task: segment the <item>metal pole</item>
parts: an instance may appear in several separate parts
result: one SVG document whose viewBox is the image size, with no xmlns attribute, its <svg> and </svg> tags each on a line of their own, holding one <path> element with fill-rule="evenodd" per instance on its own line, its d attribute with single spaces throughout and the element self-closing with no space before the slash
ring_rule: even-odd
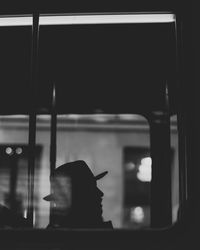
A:
<svg viewBox="0 0 200 250">
<path fill-rule="evenodd" d="M 51 130 L 50 147 L 50 177 L 51 177 L 53 172 L 56 167 L 56 154 L 57 146 L 56 148 L 57 130 L 57 121 L 56 104 L 56 87 L 54 83 L 53 82 L 52 97 L 52 101 L 51 118 Z M 50 225 L 53 221 L 53 217 L 52 210 L 53 205 L 51 201 L 50 203 L 50 216 L 49 221 L 50 219 Z M 51 190 L 52 192 L 52 188 L 51 186 Z"/>
<path fill-rule="evenodd" d="M 18 166 L 17 162 L 18 160 L 15 154 L 11 156 L 11 161 L 10 178 L 10 196 L 9 194 L 10 206 L 11 210 L 13 210 L 13 211 L 17 209 L 16 205 L 17 197 L 16 198 L 17 191 L 16 193 L 17 185 L 18 170 Z"/>
<path fill-rule="evenodd" d="M 57 123 L 56 105 L 56 88 L 54 83 L 53 85 L 52 102 L 51 122 L 51 132 L 50 149 L 50 177 L 56 166 L 56 141 Z"/>
<path fill-rule="evenodd" d="M 34 211 L 34 175 L 35 159 L 35 155 L 36 133 L 36 109 L 35 105 L 36 91 L 37 77 L 38 71 L 37 73 L 38 65 L 38 51 L 39 29 L 39 13 L 34 13 L 33 16 L 32 37 L 32 45 L 31 66 L 31 71 L 30 92 L 30 103 L 29 124 L 29 144 L 28 171 L 28 205 L 27 218 L 31 227 L 33 227 L 34 221 L 33 215 Z"/>
</svg>

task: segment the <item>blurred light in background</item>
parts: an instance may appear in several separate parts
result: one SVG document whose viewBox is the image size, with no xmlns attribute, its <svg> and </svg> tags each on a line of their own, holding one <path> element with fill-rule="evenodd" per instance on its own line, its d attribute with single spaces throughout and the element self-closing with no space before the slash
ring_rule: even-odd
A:
<svg viewBox="0 0 200 250">
<path fill-rule="evenodd" d="M 131 220 L 137 223 L 142 223 L 144 219 L 144 211 L 142 207 L 138 206 L 139 207 L 135 207 L 131 209 Z"/>
<path fill-rule="evenodd" d="M 135 165 L 133 162 L 129 162 L 125 164 L 125 166 L 126 170 L 130 171 L 135 169 L 136 166 Z"/>
<path fill-rule="evenodd" d="M 6 150 L 6 154 L 11 155 L 13 154 L 13 149 L 11 147 L 7 147 Z"/>
<path fill-rule="evenodd" d="M 141 163 L 138 168 L 137 178 L 141 181 L 144 182 L 150 182 L 151 180 L 151 168 L 152 162 L 151 157 L 146 157 L 141 160 Z"/>
<path fill-rule="evenodd" d="M 146 119 L 140 115 L 134 114 L 117 114 L 119 115 L 115 115 L 120 119 L 126 121 L 132 121 L 137 120 L 140 119 L 138 120 L 144 119 L 146 122 Z"/>
<path fill-rule="evenodd" d="M 91 116 L 92 120 L 96 121 L 97 122 L 105 122 L 109 121 L 112 117 L 110 115 L 102 114 L 95 114 Z"/>
<path fill-rule="evenodd" d="M 23 214 L 24 218 L 27 218 L 27 209 L 24 209 L 24 213 Z"/>
<path fill-rule="evenodd" d="M 16 154 L 18 154 L 18 155 L 22 153 L 22 149 L 23 148 L 20 147 L 16 148 L 16 152 L 15 150 Z"/>
</svg>

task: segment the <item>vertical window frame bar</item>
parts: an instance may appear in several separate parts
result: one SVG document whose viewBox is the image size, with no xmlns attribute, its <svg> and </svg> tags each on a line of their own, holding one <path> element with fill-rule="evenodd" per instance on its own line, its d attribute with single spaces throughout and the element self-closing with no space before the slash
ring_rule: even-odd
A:
<svg viewBox="0 0 200 250">
<path fill-rule="evenodd" d="M 187 156 L 186 139 L 187 141 L 186 134 L 186 117 L 184 113 L 184 96 L 180 94 L 182 93 L 181 91 L 183 88 L 182 84 L 183 80 L 182 77 L 183 73 L 182 66 L 182 26 L 181 19 L 180 15 L 177 15 L 175 20 L 176 42 L 176 60 L 177 74 L 177 78 L 179 90 L 179 97 L 178 95 L 179 100 L 178 105 L 179 103 L 178 110 L 177 118 L 178 124 L 178 131 L 179 137 L 178 135 L 179 157 L 179 201 L 178 220 L 183 219 L 183 214 L 186 207 L 186 202 L 188 197 L 187 180 Z"/>
<path fill-rule="evenodd" d="M 165 109 L 159 114 L 153 113 L 150 118 L 150 143 L 152 162 L 152 170 L 151 193 L 151 228 L 165 228 L 171 226 L 172 222 L 172 190 L 171 173 L 170 154 L 171 150 L 170 135 L 170 122 L 169 101 L 168 84 L 166 80 L 165 89 Z"/>
<path fill-rule="evenodd" d="M 29 106 L 29 133 L 28 144 L 29 148 L 28 153 L 29 157 L 28 158 L 28 206 L 27 217 L 30 227 L 34 227 L 34 175 L 35 165 L 36 133 L 36 99 L 35 101 L 36 95 L 36 91 L 38 70 L 38 54 L 39 32 L 39 13 L 33 13 L 32 33 L 32 37 L 31 66 L 30 92 L 29 101 L 30 99 Z"/>
</svg>

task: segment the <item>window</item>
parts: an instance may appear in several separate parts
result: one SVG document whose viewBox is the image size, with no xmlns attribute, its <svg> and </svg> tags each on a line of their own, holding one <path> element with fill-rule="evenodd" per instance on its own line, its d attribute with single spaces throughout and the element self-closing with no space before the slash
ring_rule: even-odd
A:
<svg viewBox="0 0 200 250">
<path fill-rule="evenodd" d="M 52 210 L 52 204 L 44 201 L 43 197 L 52 191 L 49 179 L 52 170 L 64 163 L 77 160 L 84 160 L 89 166 L 95 175 L 102 171 L 109 171 L 108 175 L 98 183 L 105 195 L 103 203 L 103 216 L 105 220 L 112 220 L 114 228 L 127 228 L 136 229 L 156 227 L 161 228 L 169 226 L 176 221 L 179 204 L 178 193 L 180 188 L 176 184 L 178 180 L 178 155 L 177 132 L 171 131 L 172 138 L 170 143 L 170 116 L 177 114 L 176 53 L 175 15 L 169 14 L 129 14 L 109 15 L 105 14 L 95 15 L 65 15 L 51 16 L 46 15 L 34 16 L 33 35 L 31 48 L 31 23 L 29 19 L 17 26 L 5 26 L 0 27 L 3 37 L 1 48 L 5 48 L 7 39 L 12 49 L 8 54 L 3 51 L 2 67 L 3 77 L 3 86 L 1 111 L 3 124 L 9 132 L 8 137 L 4 137 L 4 131 L 2 127 L 2 147 L 9 150 L 29 150 L 25 158 L 32 159 L 27 165 L 26 170 L 28 193 L 28 201 L 27 208 L 22 212 L 31 222 L 32 226 L 36 228 L 44 228 L 48 225 Z M 19 120 L 15 117 L 5 118 L 9 114 L 26 114 Z M 14 188 L 10 185 L 11 196 L 17 198 Z M 22 138 L 29 133 L 29 138 L 25 144 Z M 9 164 L 2 163 L 2 169 L 7 169 Z M 1 17 L 0 21 L 6 21 L 5 17 Z M 18 38 L 13 44 L 13 36 Z M 15 184 L 17 177 L 11 178 Z M 8 95 L 12 101 L 12 105 L 8 100 Z M 8 151 L 7 155 L 11 155 L 12 151 Z M 30 83 L 32 94 L 28 87 Z M 13 138 L 11 132 L 14 128 Z M 30 212 L 26 215 L 26 209 Z"/>
</svg>

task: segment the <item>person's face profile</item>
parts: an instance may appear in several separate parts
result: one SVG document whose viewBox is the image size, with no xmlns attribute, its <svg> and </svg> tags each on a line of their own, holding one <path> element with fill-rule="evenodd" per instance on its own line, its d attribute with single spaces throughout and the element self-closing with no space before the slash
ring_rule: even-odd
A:
<svg viewBox="0 0 200 250">
<path fill-rule="evenodd" d="M 53 206 L 53 210 L 55 215 L 65 217 L 69 215 L 72 216 L 72 212 L 78 219 L 80 215 L 81 216 L 89 216 L 94 219 L 95 218 L 101 218 L 102 220 L 103 209 L 102 205 L 103 193 L 97 186 L 96 180 L 86 182 L 85 180 L 77 178 L 78 179 L 73 180 L 73 184 L 70 176 L 65 176 L 57 175 L 52 178 L 51 182 L 53 194 L 53 198 L 52 202 Z"/>
<path fill-rule="evenodd" d="M 92 215 L 101 216 L 103 212 L 102 202 L 104 194 L 99 188 L 96 182 L 96 181 L 93 182 L 87 185 L 85 185 L 85 188 L 82 187 L 83 198 L 82 199 L 84 205 L 83 206 L 90 211 L 91 217 Z M 81 200 L 81 197 L 80 198 Z"/>
<path fill-rule="evenodd" d="M 102 202 L 104 194 L 98 187 L 97 185 L 95 190 L 96 196 L 96 206 L 98 210 L 99 208 L 99 213 L 102 214 L 103 213 L 102 206 Z"/>
</svg>

